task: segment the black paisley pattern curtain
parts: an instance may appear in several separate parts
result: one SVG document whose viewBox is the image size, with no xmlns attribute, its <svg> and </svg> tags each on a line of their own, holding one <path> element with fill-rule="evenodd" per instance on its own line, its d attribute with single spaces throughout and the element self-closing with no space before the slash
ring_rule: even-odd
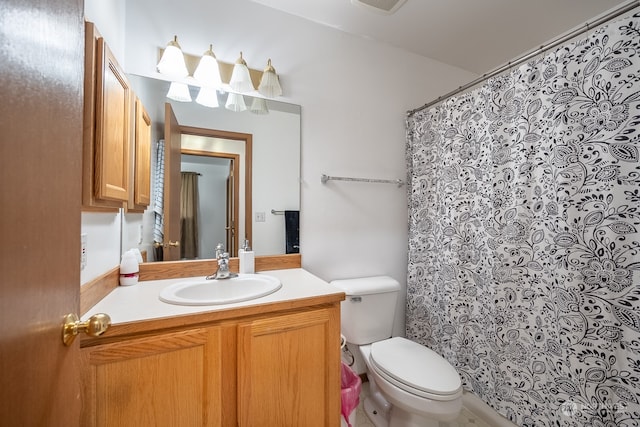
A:
<svg viewBox="0 0 640 427">
<path fill-rule="evenodd" d="M 519 426 L 638 426 L 640 415 L 640 13 L 608 24 L 587 36 L 488 81 L 476 90 L 450 99 L 436 107 L 416 113 L 407 119 L 407 157 L 409 172 L 409 253 L 407 311 L 407 336 L 439 352 L 457 368 L 467 389 Z"/>
</svg>

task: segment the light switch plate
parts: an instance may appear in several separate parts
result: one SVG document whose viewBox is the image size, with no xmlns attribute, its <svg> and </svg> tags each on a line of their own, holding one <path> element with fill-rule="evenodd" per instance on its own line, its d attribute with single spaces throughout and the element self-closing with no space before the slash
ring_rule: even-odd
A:
<svg viewBox="0 0 640 427">
<path fill-rule="evenodd" d="M 265 216 L 265 212 L 256 212 L 255 217 L 255 221 L 258 222 L 265 222 L 266 218 Z"/>
</svg>

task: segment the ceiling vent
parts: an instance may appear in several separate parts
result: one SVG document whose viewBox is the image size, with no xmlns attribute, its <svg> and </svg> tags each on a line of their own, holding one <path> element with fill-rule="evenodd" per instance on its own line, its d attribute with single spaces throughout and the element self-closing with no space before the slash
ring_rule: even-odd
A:
<svg viewBox="0 0 640 427">
<path fill-rule="evenodd" d="M 365 7 L 370 10 L 380 13 L 387 14 L 392 14 L 404 4 L 407 0 L 351 0 L 352 4 L 359 5 Z"/>
</svg>

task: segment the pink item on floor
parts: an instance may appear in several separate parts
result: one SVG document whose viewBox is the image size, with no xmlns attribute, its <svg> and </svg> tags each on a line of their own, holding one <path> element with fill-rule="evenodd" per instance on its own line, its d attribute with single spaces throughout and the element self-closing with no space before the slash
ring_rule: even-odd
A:
<svg viewBox="0 0 640 427">
<path fill-rule="evenodd" d="M 359 397 L 361 390 L 362 383 L 360 378 L 348 365 L 341 361 L 341 413 L 348 426 L 349 427 L 353 427 L 349 421 L 349 416 L 357 407 L 359 403 Z"/>
</svg>

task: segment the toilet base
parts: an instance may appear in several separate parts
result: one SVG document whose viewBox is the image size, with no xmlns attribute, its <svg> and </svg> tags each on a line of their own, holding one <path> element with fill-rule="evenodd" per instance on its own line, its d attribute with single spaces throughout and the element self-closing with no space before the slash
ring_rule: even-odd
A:
<svg viewBox="0 0 640 427">
<path fill-rule="evenodd" d="M 405 411 L 398 407 L 393 406 L 390 412 L 389 423 L 389 427 L 439 427 L 439 421 L 425 418 L 416 414 Z"/>
<path fill-rule="evenodd" d="M 447 414 L 450 416 L 442 416 L 442 414 L 427 417 L 408 411 L 398 405 L 394 405 L 388 401 L 382 393 L 376 381 L 369 381 L 369 395 L 364 401 L 363 405 L 365 413 L 375 427 L 440 427 L 439 420 L 449 420 L 456 417 L 457 414 Z"/>
<path fill-rule="evenodd" d="M 375 427 L 439 427 L 439 421 L 434 420 L 430 420 L 412 413 L 407 412 L 397 407 L 393 407 L 387 402 L 381 405 L 374 397 L 366 397 L 363 405 L 365 414 Z"/>
<path fill-rule="evenodd" d="M 369 384 L 369 396 L 365 398 L 363 406 L 366 414 L 375 427 L 439 427 L 439 423 L 437 420 L 427 419 L 422 416 L 408 412 L 401 408 L 394 406 L 385 399 L 375 382 L 371 381 Z"/>
<path fill-rule="evenodd" d="M 389 427 L 439 427 L 439 421 L 450 421 L 456 418 L 459 414 L 462 407 L 462 400 L 461 396 L 448 401 L 439 401 L 428 399 L 414 395 L 394 386 L 379 375 L 375 369 L 370 369 L 368 375 L 381 397 L 388 402 L 390 406 L 389 417 Z"/>
<path fill-rule="evenodd" d="M 378 407 L 376 402 L 371 397 L 367 397 L 364 401 L 363 407 L 368 419 L 372 422 L 375 427 L 389 427 L 388 413 L 386 413 Z"/>
<path fill-rule="evenodd" d="M 367 416 L 376 427 L 389 427 L 389 413 L 392 405 L 383 397 L 375 382 L 369 380 L 369 396 L 364 401 L 364 410 Z"/>
</svg>

